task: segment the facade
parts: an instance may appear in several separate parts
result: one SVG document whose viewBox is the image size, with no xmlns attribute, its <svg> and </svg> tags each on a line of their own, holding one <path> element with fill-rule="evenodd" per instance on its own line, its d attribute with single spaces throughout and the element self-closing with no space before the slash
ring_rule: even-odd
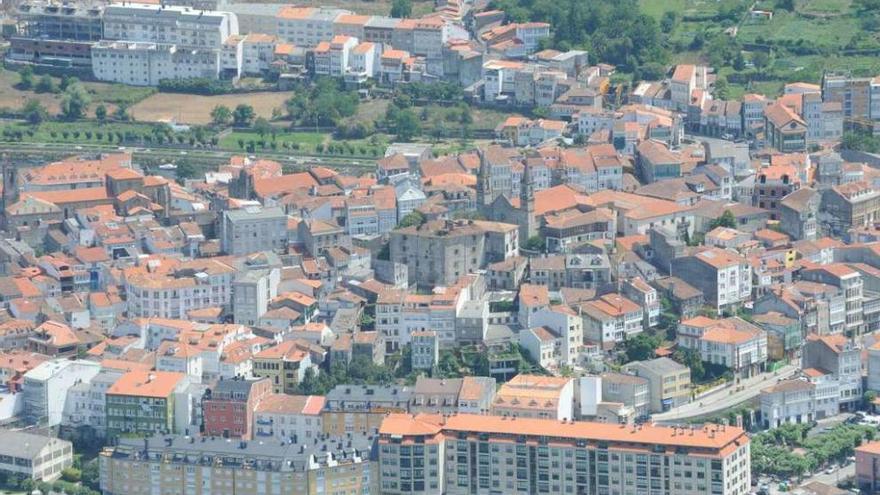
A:
<svg viewBox="0 0 880 495">
<path fill-rule="evenodd" d="M 672 261 L 672 273 L 703 292 L 707 303 L 711 304 L 720 311 L 725 308 L 738 306 L 751 298 L 752 286 L 752 269 L 748 262 L 735 252 L 716 248 L 708 248 L 693 255 L 677 258 Z"/>
<path fill-rule="evenodd" d="M 335 436 L 341 436 L 350 433 L 359 433 L 366 434 L 379 427 L 386 414 L 390 412 L 407 412 L 412 395 L 412 391 L 409 387 L 389 386 L 370 386 L 345 384 L 334 387 L 325 397 L 324 409 L 321 414 L 322 418 L 323 432 Z"/>
<path fill-rule="evenodd" d="M 271 207 L 269 208 L 250 208 L 224 211 L 221 223 L 221 246 L 224 252 L 234 255 L 241 255 L 261 251 L 281 251 L 286 249 L 288 240 L 287 235 L 287 216 L 280 207 Z"/>
<path fill-rule="evenodd" d="M 808 336 L 804 346 L 801 364 L 803 369 L 814 369 L 821 370 L 837 380 L 838 384 L 840 410 L 850 410 L 858 407 L 862 400 L 863 395 L 861 369 L 861 347 L 859 343 L 840 334 L 832 335 L 813 335 Z"/>
<path fill-rule="evenodd" d="M 879 441 L 869 442 L 855 448 L 856 467 L 855 471 L 856 483 L 860 492 L 871 494 L 877 493 L 880 488 L 880 442 Z"/>
<path fill-rule="evenodd" d="M 255 439 L 264 441 L 270 439 L 283 442 L 290 442 L 294 444 L 312 441 L 323 433 L 321 413 L 326 399 L 322 396 L 310 396 L 279 394 L 271 394 L 266 396 L 257 404 L 253 417 L 253 428 Z"/>
<path fill-rule="evenodd" d="M 781 381 L 762 390 L 760 396 L 760 408 L 762 421 L 765 428 L 775 428 L 787 423 L 802 424 L 811 424 L 817 420 L 836 415 L 839 411 L 836 406 L 836 401 L 828 402 L 822 400 L 817 385 L 806 379 L 790 379 Z M 831 405 L 836 407 L 827 407 Z"/>
<path fill-rule="evenodd" d="M 630 362 L 624 366 L 624 370 L 649 381 L 650 412 L 655 413 L 662 412 L 689 402 L 691 398 L 691 372 L 689 368 L 666 357 L 662 357 L 651 360 Z"/>
<path fill-rule="evenodd" d="M 635 426 L 513 417 L 460 414 L 443 419 L 439 416 L 392 414 L 385 419 L 379 432 L 380 489 L 382 493 L 465 494 L 499 492 L 515 494 L 540 493 L 592 493 L 607 490 L 647 492 L 650 486 L 674 495 L 719 493 L 723 495 L 746 494 L 750 488 L 749 440 L 741 428 L 712 426 L 696 430 L 649 425 Z M 608 462 L 608 476 L 596 474 L 600 468 L 603 472 Z M 427 469 L 406 469 L 405 465 L 423 466 Z"/>
<path fill-rule="evenodd" d="M 650 382 L 645 378 L 634 375 L 620 373 L 609 372 L 601 374 L 602 394 L 603 402 L 611 402 L 620 403 L 632 408 L 636 419 L 647 418 L 651 408 L 651 393 Z"/>
<path fill-rule="evenodd" d="M 411 356 L 412 360 L 411 367 L 415 370 L 423 369 L 430 370 L 439 363 L 439 340 L 436 332 L 431 330 L 425 330 L 423 331 L 416 331 L 411 334 Z"/>
<path fill-rule="evenodd" d="M 174 44 L 147 42 L 102 40 L 91 47 L 92 70 L 96 79 L 136 86 L 157 86 L 164 80 L 200 78 L 217 79 L 222 68 L 219 50 L 193 48 L 181 48 Z"/>
<path fill-rule="evenodd" d="M 505 260 L 518 255 L 519 245 L 519 230 L 516 225 L 472 220 L 446 221 L 437 220 L 418 227 L 414 226 L 396 230 L 391 233 L 390 257 L 393 262 L 406 264 L 409 268 L 408 272 L 410 284 L 430 286 L 452 284 L 463 276 L 482 268 L 490 263 Z"/>
<path fill-rule="evenodd" d="M 257 495 L 288 493 L 315 495 L 342 491 L 346 493 L 378 493 L 376 464 L 370 457 L 370 440 L 362 435 L 354 436 L 341 447 L 337 438 L 301 445 L 260 442 L 231 441 L 221 438 L 208 438 L 195 442 L 183 436 L 156 437 L 144 440 L 121 439 L 117 446 L 106 448 L 99 456 L 101 488 L 103 492 L 124 495 L 148 495 L 152 493 L 192 493 L 199 495 L 221 492 L 247 493 Z"/>
<path fill-rule="evenodd" d="M 152 435 L 173 433 L 175 429 L 175 417 L 176 407 L 189 406 L 184 399 L 180 405 L 175 403 L 182 400 L 178 397 L 188 385 L 188 381 L 183 373 L 156 371 L 129 371 L 118 380 L 106 392 L 107 437 L 115 438 L 120 435 L 152 436 Z"/>
<path fill-rule="evenodd" d="M 264 397 L 271 393 L 271 382 L 266 379 L 247 380 L 243 379 L 221 379 L 209 387 L 202 399 L 203 429 L 203 434 L 213 436 L 241 438 L 249 441 L 253 436 L 253 415 L 256 407 Z"/>
<path fill-rule="evenodd" d="M 29 423 L 44 426 L 56 426 L 62 422 L 68 390 L 80 381 L 89 381 L 101 371 L 101 364 L 88 361 L 72 361 L 56 359 L 51 361 L 46 361 L 25 373 L 22 388 L 24 404 L 24 419 Z"/>
<path fill-rule="evenodd" d="M 61 471 L 73 465 L 73 445 L 68 441 L 52 437 L 16 431 L 5 430 L 0 433 L 0 472 L 10 477 L 20 477 L 33 480 L 50 482 L 61 477 Z"/>
<path fill-rule="evenodd" d="M 518 374 L 499 388 L 492 403 L 492 414 L 500 416 L 506 416 L 526 418 L 543 418 L 559 420 L 572 419 L 574 412 L 574 380 L 570 378 Z"/>
</svg>

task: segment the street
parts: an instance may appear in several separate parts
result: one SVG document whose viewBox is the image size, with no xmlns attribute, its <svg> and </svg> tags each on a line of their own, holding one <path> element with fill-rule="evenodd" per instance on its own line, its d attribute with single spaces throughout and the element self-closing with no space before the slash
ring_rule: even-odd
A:
<svg viewBox="0 0 880 495">
<path fill-rule="evenodd" d="M 745 380 L 735 387 L 730 386 L 722 388 L 688 403 L 660 414 L 653 415 L 652 419 L 659 423 L 672 423 L 722 412 L 754 398 L 759 395 L 760 390 L 769 386 L 779 380 L 789 378 L 797 372 L 798 367 L 793 365 L 787 365 L 774 372 L 766 372 Z M 737 392 L 731 393 L 734 388 L 743 387 Z"/>
</svg>

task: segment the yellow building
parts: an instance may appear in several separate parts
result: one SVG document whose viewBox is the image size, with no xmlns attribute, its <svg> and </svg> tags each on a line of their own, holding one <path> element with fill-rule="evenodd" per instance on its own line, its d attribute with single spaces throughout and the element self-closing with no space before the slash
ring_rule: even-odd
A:
<svg viewBox="0 0 880 495">
<path fill-rule="evenodd" d="M 272 381 L 273 392 L 278 393 L 295 394 L 298 383 L 303 379 L 306 369 L 312 366 L 309 352 L 297 341 L 285 341 L 273 347 L 264 350 L 253 356 L 253 373 L 256 378 L 268 378 Z"/>
</svg>

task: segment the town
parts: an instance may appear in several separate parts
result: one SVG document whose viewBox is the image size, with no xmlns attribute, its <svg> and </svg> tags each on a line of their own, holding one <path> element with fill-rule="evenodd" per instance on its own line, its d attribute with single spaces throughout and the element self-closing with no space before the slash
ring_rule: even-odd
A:
<svg viewBox="0 0 880 495">
<path fill-rule="evenodd" d="M 832 495 L 880 493 L 880 67 L 872 63 L 880 51 L 880 4 L 876 0 L 636 1 L 417 0 L 269 3 L 228 0 L 13 0 L 0 7 L 0 370 L 0 494 L 83 495 L 333 494 Z M 871 39 L 833 44 L 846 21 Z"/>
</svg>

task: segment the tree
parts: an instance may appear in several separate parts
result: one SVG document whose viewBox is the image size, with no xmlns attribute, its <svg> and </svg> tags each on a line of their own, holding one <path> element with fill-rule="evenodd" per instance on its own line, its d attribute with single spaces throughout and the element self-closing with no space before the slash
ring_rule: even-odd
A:
<svg viewBox="0 0 880 495">
<path fill-rule="evenodd" d="M 391 11 L 390 13 L 391 17 L 402 18 L 407 18 L 411 17 L 412 13 L 412 0 L 393 0 Z"/>
<path fill-rule="evenodd" d="M 102 122 L 106 120 L 107 114 L 107 109 L 105 105 L 103 104 L 99 104 L 95 109 L 95 113 L 96 119 Z"/>
<path fill-rule="evenodd" d="M 418 211 L 412 211 L 403 217 L 398 224 L 398 228 L 404 228 L 414 226 L 418 227 L 422 225 L 427 220 L 422 213 Z"/>
<path fill-rule="evenodd" d="M 695 382 L 699 382 L 703 380 L 706 374 L 703 363 L 698 351 L 693 349 L 679 348 L 673 356 L 674 360 L 690 368 L 692 380 Z"/>
<path fill-rule="evenodd" d="M 27 90 L 33 88 L 33 71 L 32 67 L 28 66 L 24 66 L 19 73 L 20 80 L 17 85 L 18 89 Z"/>
<path fill-rule="evenodd" d="M 666 33 L 670 33 L 674 30 L 678 23 L 678 13 L 674 11 L 666 11 L 662 16 L 660 22 L 660 26 L 662 30 Z"/>
<path fill-rule="evenodd" d="M 544 252 L 546 248 L 546 240 L 542 237 L 538 235 L 529 238 L 523 246 L 524 249 L 532 251 Z"/>
<path fill-rule="evenodd" d="M 273 129 L 272 125 L 268 121 L 268 120 L 262 117 L 258 117 L 255 121 L 252 127 L 254 131 L 258 133 L 262 140 L 266 135 L 271 133 Z"/>
<path fill-rule="evenodd" d="M 48 113 L 45 107 L 36 99 L 29 99 L 21 110 L 24 117 L 30 124 L 35 126 L 38 125 L 48 118 Z"/>
<path fill-rule="evenodd" d="M 39 79 L 35 87 L 36 92 L 41 93 L 52 93 L 56 91 L 55 83 L 51 76 L 47 74 L 43 74 Z"/>
<path fill-rule="evenodd" d="M 65 92 L 61 102 L 61 113 L 64 118 L 70 120 L 75 120 L 83 118 L 91 102 L 91 98 L 86 90 L 81 84 L 77 83 L 69 86 Z"/>
<path fill-rule="evenodd" d="M 792 13 L 795 9 L 795 4 L 794 0 L 777 0 L 776 4 L 777 8 L 785 10 Z"/>
<path fill-rule="evenodd" d="M 725 210 L 721 216 L 710 222 L 709 226 L 709 230 L 712 230 L 718 227 L 736 228 L 737 224 L 737 220 L 733 213 L 729 210 Z"/>
<path fill-rule="evenodd" d="M 128 122 L 131 118 L 128 112 L 128 108 L 126 104 L 122 103 L 117 106 L 118 107 L 114 110 L 113 117 L 114 119 L 121 122 Z"/>
<path fill-rule="evenodd" d="M 233 121 L 236 126 L 248 126 L 254 120 L 255 116 L 255 111 L 251 105 L 243 104 L 238 104 L 233 112 Z"/>
<path fill-rule="evenodd" d="M 661 344 L 662 340 L 659 336 L 655 336 L 644 332 L 626 340 L 625 345 L 626 356 L 629 361 L 639 361 L 649 359 L 654 356 L 654 352 Z"/>
<path fill-rule="evenodd" d="M 728 96 L 729 88 L 728 83 L 726 78 L 722 76 L 718 76 L 716 79 L 714 91 L 716 99 L 725 100 Z"/>
<path fill-rule="evenodd" d="M 392 127 L 397 136 L 398 139 L 402 141 L 411 141 L 413 138 L 421 133 L 421 124 L 415 113 L 410 109 L 406 109 L 395 111 L 392 123 Z"/>
<path fill-rule="evenodd" d="M 82 474 L 81 470 L 73 467 L 69 467 L 62 470 L 61 475 L 64 480 L 72 483 L 76 483 L 80 481 Z"/>
<path fill-rule="evenodd" d="M 770 62 L 770 56 L 768 53 L 761 51 L 755 53 L 752 57 L 752 61 L 754 65 L 757 69 L 762 70 L 769 66 Z"/>
<path fill-rule="evenodd" d="M 232 119 L 232 112 L 227 106 L 223 105 L 216 105 L 212 110 L 210 115 L 212 120 L 212 123 L 218 126 L 224 126 L 228 124 Z"/>
<path fill-rule="evenodd" d="M 737 71 L 741 71 L 745 69 L 745 60 L 741 50 L 739 51 L 734 59 L 733 68 Z"/>
</svg>

